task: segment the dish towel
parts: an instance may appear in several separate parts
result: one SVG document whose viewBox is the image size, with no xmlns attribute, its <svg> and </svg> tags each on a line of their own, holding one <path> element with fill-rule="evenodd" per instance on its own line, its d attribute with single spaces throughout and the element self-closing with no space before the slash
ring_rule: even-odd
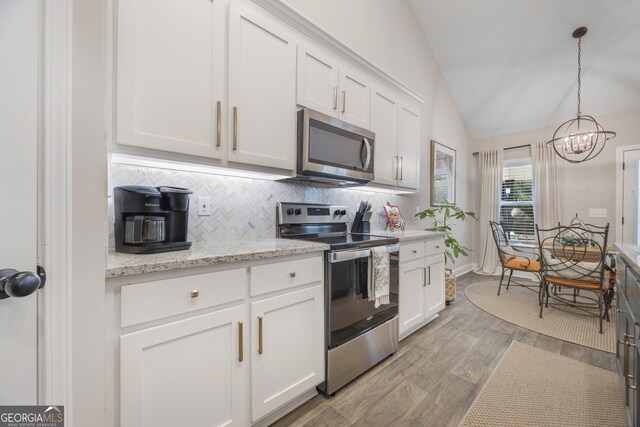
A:
<svg viewBox="0 0 640 427">
<path fill-rule="evenodd" d="M 382 304 L 389 304 L 390 266 L 389 253 L 386 246 L 376 247 L 371 248 L 372 264 L 372 278 L 369 284 L 369 300 L 374 300 L 374 305 L 376 309 Z"/>
</svg>

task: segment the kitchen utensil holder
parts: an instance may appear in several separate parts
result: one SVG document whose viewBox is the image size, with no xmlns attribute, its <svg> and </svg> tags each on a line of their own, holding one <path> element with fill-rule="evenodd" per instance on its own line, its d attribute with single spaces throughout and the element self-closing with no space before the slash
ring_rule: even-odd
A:
<svg viewBox="0 0 640 427">
<path fill-rule="evenodd" d="M 372 215 L 372 211 L 368 211 L 364 213 L 364 214 L 360 212 L 356 212 L 353 223 L 351 229 L 352 233 L 370 233 L 370 223 L 369 221 Z"/>
</svg>

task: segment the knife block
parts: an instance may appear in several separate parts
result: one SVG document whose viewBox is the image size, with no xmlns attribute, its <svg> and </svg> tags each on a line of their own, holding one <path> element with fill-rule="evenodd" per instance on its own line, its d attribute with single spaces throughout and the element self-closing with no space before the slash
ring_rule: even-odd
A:
<svg viewBox="0 0 640 427">
<path fill-rule="evenodd" d="M 351 229 L 351 233 L 370 233 L 370 223 L 369 221 L 373 212 L 368 211 L 363 214 L 359 212 L 356 213 L 354 219 Z"/>
</svg>

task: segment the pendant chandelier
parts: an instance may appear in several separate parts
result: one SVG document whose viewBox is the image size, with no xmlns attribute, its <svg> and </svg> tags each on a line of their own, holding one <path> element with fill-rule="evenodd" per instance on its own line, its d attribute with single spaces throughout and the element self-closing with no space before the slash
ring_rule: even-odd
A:
<svg viewBox="0 0 640 427">
<path fill-rule="evenodd" d="M 581 39 L 587 32 L 587 27 L 580 27 L 573 31 L 572 36 L 578 39 L 577 117 L 565 122 L 558 127 L 552 138 L 546 145 L 552 145 L 557 155 L 571 163 L 580 163 L 591 159 L 597 156 L 604 148 L 606 141 L 614 138 L 617 134 L 612 131 L 606 131 L 591 115 L 582 115 L 581 110 Z"/>
</svg>

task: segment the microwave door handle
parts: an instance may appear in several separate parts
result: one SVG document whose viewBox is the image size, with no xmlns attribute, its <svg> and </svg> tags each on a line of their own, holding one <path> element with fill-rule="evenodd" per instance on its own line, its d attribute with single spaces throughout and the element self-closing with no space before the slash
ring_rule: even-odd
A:
<svg viewBox="0 0 640 427">
<path fill-rule="evenodd" d="M 363 141 L 364 145 L 366 148 L 366 158 L 364 162 L 363 163 L 363 171 L 367 171 L 369 168 L 371 161 L 371 146 L 367 138 L 363 137 Z"/>
</svg>

